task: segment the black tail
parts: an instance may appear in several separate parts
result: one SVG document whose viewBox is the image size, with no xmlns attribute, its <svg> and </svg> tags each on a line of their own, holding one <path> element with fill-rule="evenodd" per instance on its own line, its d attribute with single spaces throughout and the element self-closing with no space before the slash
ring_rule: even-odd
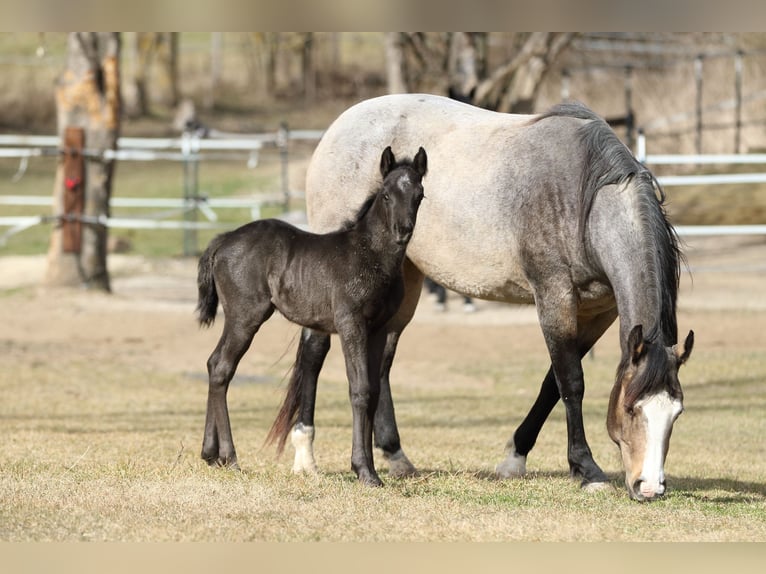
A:
<svg viewBox="0 0 766 574">
<path fill-rule="evenodd" d="M 210 244 L 199 260 L 198 267 L 198 301 L 196 309 L 199 323 L 203 326 L 208 327 L 214 323 L 219 300 L 213 273 L 213 260 L 215 252 L 220 243 L 217 237 Z"/>
</svg>

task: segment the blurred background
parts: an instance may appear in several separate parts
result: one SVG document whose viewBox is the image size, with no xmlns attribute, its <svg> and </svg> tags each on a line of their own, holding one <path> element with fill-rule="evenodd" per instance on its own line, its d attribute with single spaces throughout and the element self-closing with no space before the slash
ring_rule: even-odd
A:
<svg viewBox="0 0 766 574">
<path fill-rule="evenodd" d="M 116 228 L 110 232 L 110 247 L 147 255 L 177 255 L 195 252 L 221 227 L 232 227 L 256 216 L 289 215 L 299 221 L 306 163 L 320 134 L 338 114 L 357 101 L 391 92 L 425 92 L 442 94 L 501 112 L 533 113 L 565 99 L 581 100 L 609 121 L 626 144 L 638 154 L 724 154 L 717 164 L 697 162 L 648 165 L 658 176 L 752 173 L 765 171 L 762 164 L 726 162 L 731 154 L 758 154 L 766 150 L 766 33 L 356 33 L 210 33 L 115 33 L 119 104 L 117 134 L 123 138 L 179 138 L 184 134 L 203 140 L 259 139 L 263 145 L 251 153 L 199 157 L 192 174 L 179 162 L 157 157 L 150 161 L 116 161 L 111 198 L 252 198 L 262 194 L 257 211 L 248 205 L 219 209 L 215 223 L 195 215 L 195 230 Z M 5 136 L 58 136 L 63 128 L 62 94 L 67 75 L 81 66 L 72 50 L 72 35 L 65 33 L 0 33 L 0 68 L 4 87 L 0 94 L 0 132 Z M 766 192 L 756 176 L 745 182 L 668 187 L 670 218 L 678 225 L 766 223 Z M 26 158 L 0 157 L 0 195 L 53 196 L 58 158 L 46 153 Z M 34 225 L 8 235 L 8 226 L 0 228 L 0 254 L 40 254 L 49 248 L 50 225 Z M 41 206 L 12 204 L 8 199 L 0 208 L 6 217 L 24 217 L 47 212 Z M 114 204 L 111 216 L 155 217 L 157 212 Z M 97 80 L 101 78 L 97 58 L 91 58 Z M 18 147 L 18 141 L 11 138 L 5 145 Z"/>
</svg>

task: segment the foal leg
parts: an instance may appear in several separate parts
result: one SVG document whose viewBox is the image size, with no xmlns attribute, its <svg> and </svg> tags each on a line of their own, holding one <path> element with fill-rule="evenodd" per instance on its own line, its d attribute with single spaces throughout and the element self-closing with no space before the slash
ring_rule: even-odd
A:
<svg viewBox="0 0 766 574">
<path fill-rule="evenodd" d="M 417 471 L 402 449 L 396 421 L 390 382 L 390 372 L 401 333 L 411 320 L 418 304 L 423 285 L 424 275 L 406 258 L 403 267 L 403 275 L 405 286 L 405 296 L 396 315 L 390 320 L 386 327 L 388 334 L 385 340 L 380 373 L 380 395 L 374 421 L 375 446 L 382 450 L 384 458 L 389 464 L 389 475 L 393 477 L 415 476 Z"/>
<path fill-rule="evenodd" d="M 296 473 L 317 473 L 317 468 L 313 448 L 314 434 L 314 415 L 318 377 L 330 347 L 330 335 L 304 327 L 302 331 L 292 377 L 299 382 L 301 390 L 297 421 L 291 433 L 291 442 L 295 450 L 295 456 L 292 471 Z"/>
<path fill-rule="evenodd" d="M 231 317 L 227 316 L 222 335 L 214 351 L 208 360 L 209 386 L 205 429 L 201 456 L 209 465 L 239 469 L 231 431 L 227 402 L 227 393 L 230 382 L 242 357 L 248 349 L 261 324 L 270 317 L 274 309 L 270 302 L 266 306 L 262 305 L 260 310 L 254 307 L 246 318 Z"/>
<path fill-rule="evenodd" d="M 397 345 L 401 332 L 390 332 L 383 343 L 382 360 L 380 372 L 380 394 L 374 420 L 374 429 L 375 447 L 382 449 L 384 458 L 389 464 L 389 476 L 399 478 L 417 475 L 417 471 L 406 455 L 401 447 L 390 384 L 390 372 Z"/>
<path fill-rule="evenodd" d="M 338 330 L 346 364 L 353 421 L 351 466 L 363 484 L 371 486 L 382 486 L 382 482 L 378 476 L 374 467 L 372 442 L 373 422 L 379 394 L 379 381 L 377 376 L 370 378 L 368 335 L 363 325 L 347 319 L 336 320 L 336 325 L 344 325 Z"/>
</svg>

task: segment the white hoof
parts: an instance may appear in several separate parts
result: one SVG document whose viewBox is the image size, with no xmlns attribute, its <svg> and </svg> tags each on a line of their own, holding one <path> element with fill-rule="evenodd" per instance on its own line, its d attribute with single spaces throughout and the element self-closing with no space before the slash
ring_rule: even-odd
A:
<svg viewBox="0 0 766 574">
<path fill-rule="evenodd" d="M 397 452 L 392 455 L 388 455 L 384 452 L 384 457 L 389 464 L 389 476 L 399 478 L 413 476 L 417 475 L 417 470 L 405 454 L 400 448 Z"/>
<path fill-rule="evenodd" d="M 305 426 L 300 423 L 296 425 L 291 433 L 291 442 L 295 450 L 295 457 L 292 472 L 296 474 L 302 473 L 317 474 L 318 470 L 315 461 L 313 451 L 314 427 L 309 426 Z"/>
<path fill-rule="evenodd" d="M 495 471 L 497 476 L 504 479 L 523 477 L 526 473 L 526 456 L 520 455 L 515 452 L 515 448 L 512 447 L 507 450 L 507 458 L 501 462 L 496 466 Z"/>
</svg>

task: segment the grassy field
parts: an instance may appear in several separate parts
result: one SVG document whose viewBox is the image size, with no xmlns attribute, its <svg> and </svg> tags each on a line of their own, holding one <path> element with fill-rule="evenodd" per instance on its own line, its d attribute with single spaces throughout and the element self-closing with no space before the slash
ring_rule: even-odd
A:
<svg viewBox="0 0 766 574">
<path fill-rule="evenodd" d="M 317 458 L 320 476 L 292 476 L 290 447 L 280 460 L 262 444 L 281 398 L 283 380 L 294 355 L 297 329 L 278 317 L 266 324 L 243 362 L 229 394 L 233 426 L 242 472 L 209 469 L 199 458 L 206 392 L 204 365 L 222 327 L 198 331 L 192 317 L 195 293 L 193 261 L 128 257 L 115 264 L 113 296 L 67 291 L 49 293 L 25 284 L 5 288 L 0 299 L 5 322 L 0 341 L 0 424 L 4 438 L 4 455 L 0 465 L 0 540 L 11 541 L 672 541 L 766 541 L 766 400 L 765 309 L 757 294 L 764 272 L 737 274 L 699 271 L 682 292 L 680 329 L 694 328 L 698 340 L 689 363 L 682 371 L 686 411 L 676 424 L 666 467 L 669 491 L 662 501 L 644 505 L 630 501 L 624 489 L 618 452 L 605 433 L 605 411 L 618 357 L 614 329 L 609 331 L 585 366 L 588 385 L 583 414 L 593 453 L 616 487 L 611 491 L 587 495 L 567 476 L 564 411 L 557 406 L 528 461 L 529 477 L 515 481 L 497 481 L 491 474 L 506 441 L 534 398 L 548 360 L 532 310 L 482 303 L 476 315 L 461 315 L 455 298 L 452 311 L 438 315 L 425 301 L 403 339 L 393 373 L 398 418 L 406 451 L 422 473 L 415 479 L 391 479 L 379 458 L 384 489 L 362 488 L 350 472 L 350 412 L 342 358 L 335 342 L 324 370 L 317 408 Z M 734 261 L 733 253 L 692 248 L 692 268 L 714 267 L 718 260 Z M 743 247 L 752 262 L 763 261 L 762 244 Z M 0 273 L 7 278 L 14 270 L 11 258 L 0 258 Z"/>
</svg>

